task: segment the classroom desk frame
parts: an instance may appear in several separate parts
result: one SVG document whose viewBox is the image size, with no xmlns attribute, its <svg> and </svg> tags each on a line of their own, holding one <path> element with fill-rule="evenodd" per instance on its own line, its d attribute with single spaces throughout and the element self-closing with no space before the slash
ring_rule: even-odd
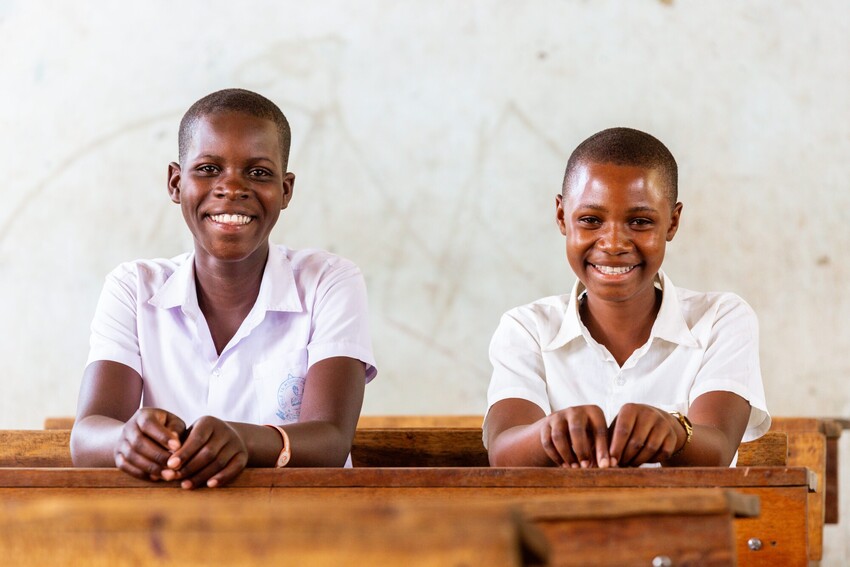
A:
<svg viewBox="0 0 850 567">
<path fill-rule="evenodd" d="M 117 495 L 131 499 L 150 497 L 153 489 L 158 495 L 169 494 L 176 499 L 197 497 L 202 493 L 208 497 L 275 502 L 279 498 L 315 498 L 381 502 L 396 499 L 430 502 L 446 501 L 517 502 L 533 497 L 556 496 L 568 490 L 574 493 L 662 488 L 673 491 L 697 488 L 726 488 L 760 497 L 761 511 L 759 517 L 739 518 L 734 521 L 736 555 L 741 565 L 807 565 L 807 496 L 815 487 L 816 479 L 808 469 L 783 467 L 634 469 L 601 470 L 597 469 L 503 468 L 466 467 L 452 468 L 268 469 L 246 469 L 229 487 L 183 491 L 174 483 L 149 483 L 135 479 L 116 469 L 0 468 L 0 499 L 22 499 L 55 496 L 90 495 L 93 489 L 104 495 Z"/>
</svg>

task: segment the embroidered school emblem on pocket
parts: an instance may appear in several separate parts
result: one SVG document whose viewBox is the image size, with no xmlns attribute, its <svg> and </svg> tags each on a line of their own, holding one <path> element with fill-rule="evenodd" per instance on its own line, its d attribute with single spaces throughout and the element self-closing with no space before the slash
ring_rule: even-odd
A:
<svg viewBox="0 0 850 567">
<path fill-rule="evenodd" d="M 299 377 L 288 374 L 287 378 L 280 384 L 277 394 L 278 409 L 275 414 L 286 423 L 298 422 L 300 414 L 301 404 L 304 386 L 305 377 Z"/>
</svg>

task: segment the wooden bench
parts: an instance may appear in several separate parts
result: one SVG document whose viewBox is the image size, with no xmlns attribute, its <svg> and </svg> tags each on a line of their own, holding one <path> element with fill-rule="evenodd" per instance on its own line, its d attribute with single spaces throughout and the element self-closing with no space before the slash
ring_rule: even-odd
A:
<svg viewBox="0 0 850 567">
<path fill-rule="evenodd" d="M 352 460 L 355 467 L 394 467 L 489 466 L 488 456 L 483 446 L 480 428 L 390 428 L 384 429 L 357 429 L 352 448 Z M 70 430 L 0 430 L 0 467 L 73 467 L 70 456 Z M 738 466 L 785 466 L 788 448 L 787 434 L 772 432 L 755 441 L 742 444 L 739 450 Z"/>
<path fill-rule="evenodd" d="M 660 525 L 658 515 L 664 513 L 664 497 L 678 501 L 676 514 L 672 503 L 668 510 L 670 517 L 702 509 L 693 488 L 722 488 L 758 497 L 762 505 L 759 517 L 737 517 L 733 522 L 735 552 L 742 565 L 806 565 L 806 498 L 813 479 L 806 469 L 784 467 L 578 470 L 551 468 L 471 468 L 247 469 L 229 486 L 212 490 L 183 491 L 174 483 L 151 483 L 137 480 L 115 469 L 0 469 L 0 502 L 90 496 L 94 500 L 116 497 L 127 501 L 147 502 L 156 495 L 164 495 L 176 510 L 192 499 L 207 497 L 242 503 L 264 502 L 286 507 L 296 500 L 341 503 L 350 501 L 384 503 L 400 500 L 433 503 L 521 505 L 522 513 L 542 529 L 559 514 L 567 514 L 564 521 L 580 522 L 572 527 L 549 525 L 552 548 L 572 543 L 562 539 L 573 530 L 586 530 L 585 544 L 601 545 L 585 522 L 602 522 L 605 514 L 623 518 L 623 526 L 653 528 Z M 700 537 L 690 530 L 705 518 L 681 517 L 666 524 L 661 541 L 669 544 L 669 548 L 652 547 L 655 553 L 694 553 L 701 537 L 710 542 L 713 536 L 705 532 Z M 566 498 L 587 498 L 582 507 L 562 500 Z M 598 500 L 614 496 L 610 506 L 601 506 Z M 651 564 L 653 557 L 643 557 L 637 564 Z M 710 564 L 707 558 L 690 564 Z M 732 564 L 727 557 L 715 564 Z M 550 504 L 541 504 L 539 499 L 550 499 Z M 619 533 L 624 542 L 629 534 Z M 578 510 L 584 510 L 584 516 L 576 516 Z M 605 545 L 617 545 L 616 538 Z M 596 509 L 596 519 L 589 514 Z"/>
</svg>

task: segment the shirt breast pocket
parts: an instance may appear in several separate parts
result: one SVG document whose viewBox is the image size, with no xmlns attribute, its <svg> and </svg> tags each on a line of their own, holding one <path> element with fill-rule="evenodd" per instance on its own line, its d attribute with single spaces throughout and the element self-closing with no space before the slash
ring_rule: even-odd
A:
<svg viewBox="0 0 850 567">
<path fill-rule="evenodd" d="M 300 418 L 301 406 L 306 378 L 307 362 L 307 349 L 299 349 L 274 356 L 255 365 L 254 372 L 254 385 L 257 398 L 258 418 L 257 423 L 280 424 L 297 422 Z"/>
</svg>

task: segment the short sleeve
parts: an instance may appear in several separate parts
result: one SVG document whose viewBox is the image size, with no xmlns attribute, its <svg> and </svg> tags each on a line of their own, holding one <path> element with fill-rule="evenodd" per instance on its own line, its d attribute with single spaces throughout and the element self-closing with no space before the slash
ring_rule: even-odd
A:
<svg viewBox="0 0 850 567">
<path fill-rule="evenodd" d="M 123 265 L 110 273 L 107 277 L 99 299 L 91 326 L 90 349 L 87 364 L 102 360 L 114 361 L 128 366 L 141 375 L 142 366 L 137 328 L 137 287 L 134 283 L 135 275 Z"/>
<path fill-rule="evenodd" d="M 690 394 L 689 404 L 702 394 L 713 391 L 726 391 L 734 393 L 746 399 L 750 404 L 751 408 L 749 420 L 742 441 L 746 442 L 759 438 L 770 428 L 771 420 L 767 409 L 759 361 L 759 333 L 757 317 L 751 307 L 739 297 L 730 294 L 730 298 L 719 303 L 701 366 L 695 378 Z"/>
<path fill-rule="evenodd" d="M 367 383 L 377 375 L 371 342 L 368 318 L 368 303 L 365 283 L 362 274 L 357 266 L 346 260 L 339 259 L 321 278 L 318 284 L 308 350 L 308 367 L 323 359 L 340 356 L 358 359 L 367 365 L 366 374 Z"/>
<path fill-rule="evenodd" d="M 547 391 L 543 359 L 539 342 L 534 333 L 517 318 L 514 311 L 503 315 L 490 344 L 489 355 L 493 369 L 487 395 L 488 410 L 499 401 L 512 398 L 524 399 L 537 405 L 548 415 L 551 411 Z M 487 419 L 486 416 L 483 427 L 485 443 L 487 438 Z"/>
</svg>

